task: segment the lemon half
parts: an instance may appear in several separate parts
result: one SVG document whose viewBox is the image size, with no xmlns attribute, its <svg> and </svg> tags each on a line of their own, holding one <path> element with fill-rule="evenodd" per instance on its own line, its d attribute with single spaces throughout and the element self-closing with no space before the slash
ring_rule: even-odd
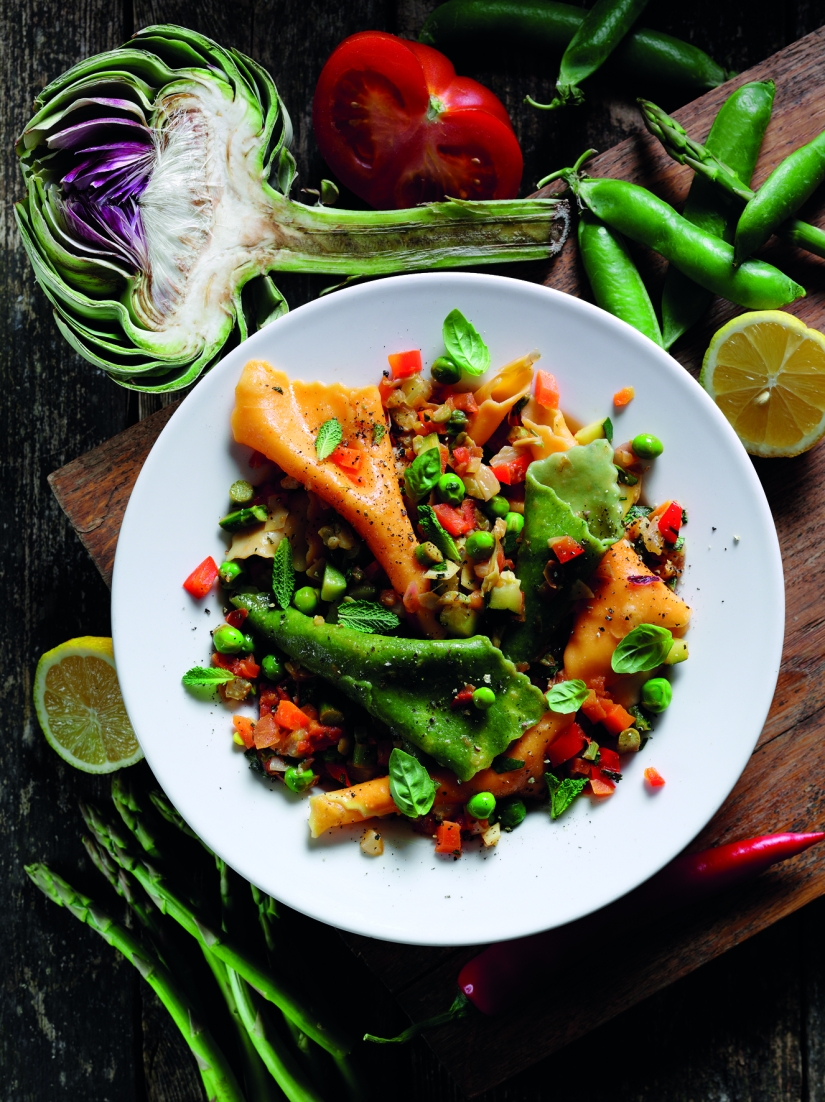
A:
<svg viewBox="0 0 825 1102">
<path fill-rule="evenodd" d="M 108 773 L 137 762 L 143 755 L 125 709 L 116 673 L 111 638 L 81 637 L 67 642 L 44 654 L 39 660 L 34 681 L 34 702 L 37 715 L 47 741 L 57 753 L 73 766 L 90 773 Z"/>
<path fill-rule="evenodd" d="M 768 457 L 792 456 L 808 450 L 825 435 L 825 336 L 783 311 L 747 312 L 731 321 L 715 334 L 705 355 L 699 381 L 731 424 L 748 452 L 753 455 Z"/>
</svg>

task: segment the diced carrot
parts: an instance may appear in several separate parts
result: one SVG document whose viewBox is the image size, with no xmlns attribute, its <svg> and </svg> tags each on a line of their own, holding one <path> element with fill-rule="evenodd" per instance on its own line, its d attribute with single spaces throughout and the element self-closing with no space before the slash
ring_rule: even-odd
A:
<svg viewBox="0 0 825 1102">
<path fill-rule="evenodd" d="M 606 709 L 606 714 L 602 722 L 606 729 L 612 734 L 617 736 L 623 731 L 633 726 L 634 720 L 632 715 L 620 705 L 614 704 Z"/>
<path fill-rule="evenodd" d="M 209 592 L 218 576 L 218 568 L 213 558 L 208 555 L 184 581 L 183 588 L 191 595 L 197 599 L 201 599 Z"/>
<path fill-rule="evenodd" d="M 612 795 L 615 789 L 615 783 L 607 777 L 603 775 L 601 771 L 597 766 L 592 766 L 590 776 L 590 783 L 593 795 L 600 797 L 604 797 Z"/>
<path fill-rule="evenodd" d="M 419 374 L 422 370 L 421 351 L 416 349 L 388 355 L 388 359 L 394 380 L 407 378 Z"/>
<path fill-rule="evenodd" d="M 656 769 L 652 767 L 645 768 L 644 775 L 645 779 L 652 788 L 659 788 L 665 785 L 666 782 Z"/>
<path fill-rule="evenodd" d="M 550 744 L 546 752 L 546 756 L 552 766 L 557 767 L 580 753 L 587 740 L 580 726 L 574 722 L 571 726 Z"/>
<path fill-rule="evenodd" d="M 245 716 L 235 715 L 233 718 L 233 724 L 238 735 L 247 749 L 251 749 L 255 745 L 254 734 L 256 725 L 250 718 Z"/>
<path fill-rule="evenodd" d="M 632 401 L 635 396 L 635 388 L 632 386 L 627 386 L 616 392 L 613 396 L 613 403 L 616 408 L 622 408 L 626 406 Z"/>
<path fill-rule="evenodd" d="M 296 730 L 300 728 L 308 726 L 310 722 L 310 717 L 292 702 L 288 700 L 280 700 L 277 710 L 274 714 L 275 719 L 279 725 L 290 730 Z"/>
<path fill-rule="evenodd" d="M 558 409 L 559 403 L 559 390 L 557 382 L 553 375 L 539 369 L 536 373 L 535 398 L 538 404 L 548 409 Z"/>
<path fill-rule="evenodd" d="M 254 733 L 254 743 L 257 749 L 264 749 L 280 741 L 281 737 L 281 732 L 274 715 L 270 713 L 259 721 L 255 726 Z"/>
<path fill-rule="evenodd" d="M 445 820 L 439 824 L 436 834 L 436 845 L 435 849 L 436 853 L 460 855 L 461 851 L 461 829 L 458 823 Z"/>
<path fill-rule="evenodd" d="M 599 698 L 594 690 L 591 689 L 588 697 L 581 706 L 581 709 L 589 720 L 594 723 L 600 722 L 606 717 L 606 712 L 602 702 Z"/>
</svg>

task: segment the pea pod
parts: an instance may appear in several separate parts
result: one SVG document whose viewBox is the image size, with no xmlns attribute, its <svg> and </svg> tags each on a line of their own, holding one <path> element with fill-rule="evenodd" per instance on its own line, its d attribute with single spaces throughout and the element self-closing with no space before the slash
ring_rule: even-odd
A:
<svg viewBox="0 0 825 1102">
<path fill-rule="evenodd" d="M 597 304 L 603 309 L 631 325 L 662 347 L 662 337 L 654 309 L 645 286 L 621 236 L 587 210 L 582 210 L 578 226 L 578 241 L 581 258 Z"/>
<path fill-rule="evenodd" d="M 744 84 L 724 102 L 716 116 L 705 143 L 708 152 L 727 164 L 744 183 L 750 182 L 765 131 L 770 118 L 775 89 L 773 80 Z M 710 305 L 712 293 L 692 280 L 672 265 L 666 274 L 662 298 L 662 328 L 664 347 L 668 348 L 702 316 Z M 722 191 L 701 176 L 695 176 L 683 210 L 683 217 L 699 228 L 727 242 L 732 242 L 741 205 L 737 198 Z"/>
<path fill-rule="evenodd" d="M 564 52 L 588 14 L 580 7 L 548 0 L 449 0 L 436 8 L 426 20 L 419 37 L 421 42 L 449 51 L 449 47 L 488 42 L 498 48 L 505 46 L 525 47 L 556 56 Z M 606 66 L 612 71 L 635 81 L 678 88 L 695 96 L 722 84 L 731 75 L 699 48 L 665 34 L 645 28 L 638 28 L 627 35 L 610 56 Z"/>
<path fill-rule="evenodd" d="M 825 179 L 825 130 L 814 140 L 794 151 L 777 166 L 746 206 L 737 225 L 734 243 L 735 264 L 740 264 L 757 249 L 789 218 L 795 213 Z"/>
<path fill-rule="evenodd" d="M 642 187 L 625 181 L 610 179 L 578 178 L 574 173 L 565 173 L 571 188 L 580 200 L 598 217 L 627 237 L 657 251 L 690 278 L 712 292 L 748 309 L 777 309 L 805 295 L 805 289 L 769 263 L 751 259 L 734 269 L 732 246 L 694 226 L 663 201 Z"/>
</svg>

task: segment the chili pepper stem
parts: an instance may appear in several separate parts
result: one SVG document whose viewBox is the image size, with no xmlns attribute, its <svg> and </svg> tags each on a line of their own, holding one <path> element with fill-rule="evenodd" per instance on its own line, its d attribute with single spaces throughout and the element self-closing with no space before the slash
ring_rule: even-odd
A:
<svg viewBox="0 0 825 1102">
<path fill-rule="evenodd" d="M 540 188 L 557 179 L 564 179 L 572 187 L 571 178 L 577 178 L 581 171 L 583 165 L 592 157 L 598 154 L 598 150 L 593 148 L 589 148 L 578 158 L 572 167 L 567 167 L 557 170 L 540 180 L 536 186 Z"/>
<path fill-rule="evenodd" d="M 471 1001 L 463 992 L 459 992 L 449 1010 L 418 1023 L 412 1025 L 394 1038 L 384 1038 L 368 1033 L 364 1035 L 363 1040 L 380 1044 L 405 1044 L 422 1032 L 453 1021 L 463 1019 L 470 1014 L 472 1005 Z"/>
</svg>

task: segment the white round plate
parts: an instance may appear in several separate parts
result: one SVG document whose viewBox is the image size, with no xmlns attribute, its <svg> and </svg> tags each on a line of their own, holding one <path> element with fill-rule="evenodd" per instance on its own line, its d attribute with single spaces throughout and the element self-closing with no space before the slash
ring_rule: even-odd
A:
<svg viewBox="0 0 825 1102">
<path fill-rule="evenodd" d="M 192 828 L 240 874 L 287 905 L 343 929 L 381 939 L 425 945 L 463 945 L 513 938 L 567 923 L 609 903 L 644 881 L 682 850 L 711 818 L 740 777 L 763 725 L 778 676 L 783 636 L 784 596 L 781 560 L 772 517 L 749 458 L 719 410 L 682 366 L 634 329 L 582 300 L 516 279 L 476 274 L 424 274 L 383 279 L 312 302 L 258 333 L 233 351 L 197 385 L 165 427 L 140 473 L 123 522 L 114 571 L 112 617 L 117 668 L 126 706 L 153 773 Z M 361 854 L 357 827 L 311 842 L 307 825 L 307 802 L 255 775 L 232 740 L 231 714 L 223 705 L 199 702 L 181 686 L 181 676 L 190 666 L 210 664 L 210 631 L 222 618 L 217 593 L 197 603 L 180 586 L 207 554 L 220 561 L 227 543 L 216 523 L 227 509 L 229 484 L 248 473 L 249 450 L 233 444 L 229 421 L 235 385 L 246 361 L 261 357 L 294 377 L 361 385 L 379 381 L 388 353 L 420 346 L 426 364 L 442 353 L 442 319 L 456 306 L 477 326 L 491 350 L 493 368 L 535 348 L 559 383 L 562 407 L 582 423 L 611 415 L 617 444 L 643 431 L 655 433 L 665 444 L 644 485 L 650 502 L 675 497 L 687 510 L 687 567 L 680 591 L 695 612 L 689 634 L 690 660 L 673 669 L 674 699 L 642 753 L 626 762 L 623 780 L 606 802 L 580 799 L 562 819 L 552 823 L 545 808 L 536 809 L 492 851 L 480 852 L 472 844 L 458 861 L 435 856 L 432 841 L 388 822 L 380 829 L 387 845 L 381 858 Z M 613 410 L 612 394 L 632 384 L 637 396 L 624 411 Z M 653 793 L 642 779 L 648 765 L 664 776 L 666 786 Z"/>
</svg>

